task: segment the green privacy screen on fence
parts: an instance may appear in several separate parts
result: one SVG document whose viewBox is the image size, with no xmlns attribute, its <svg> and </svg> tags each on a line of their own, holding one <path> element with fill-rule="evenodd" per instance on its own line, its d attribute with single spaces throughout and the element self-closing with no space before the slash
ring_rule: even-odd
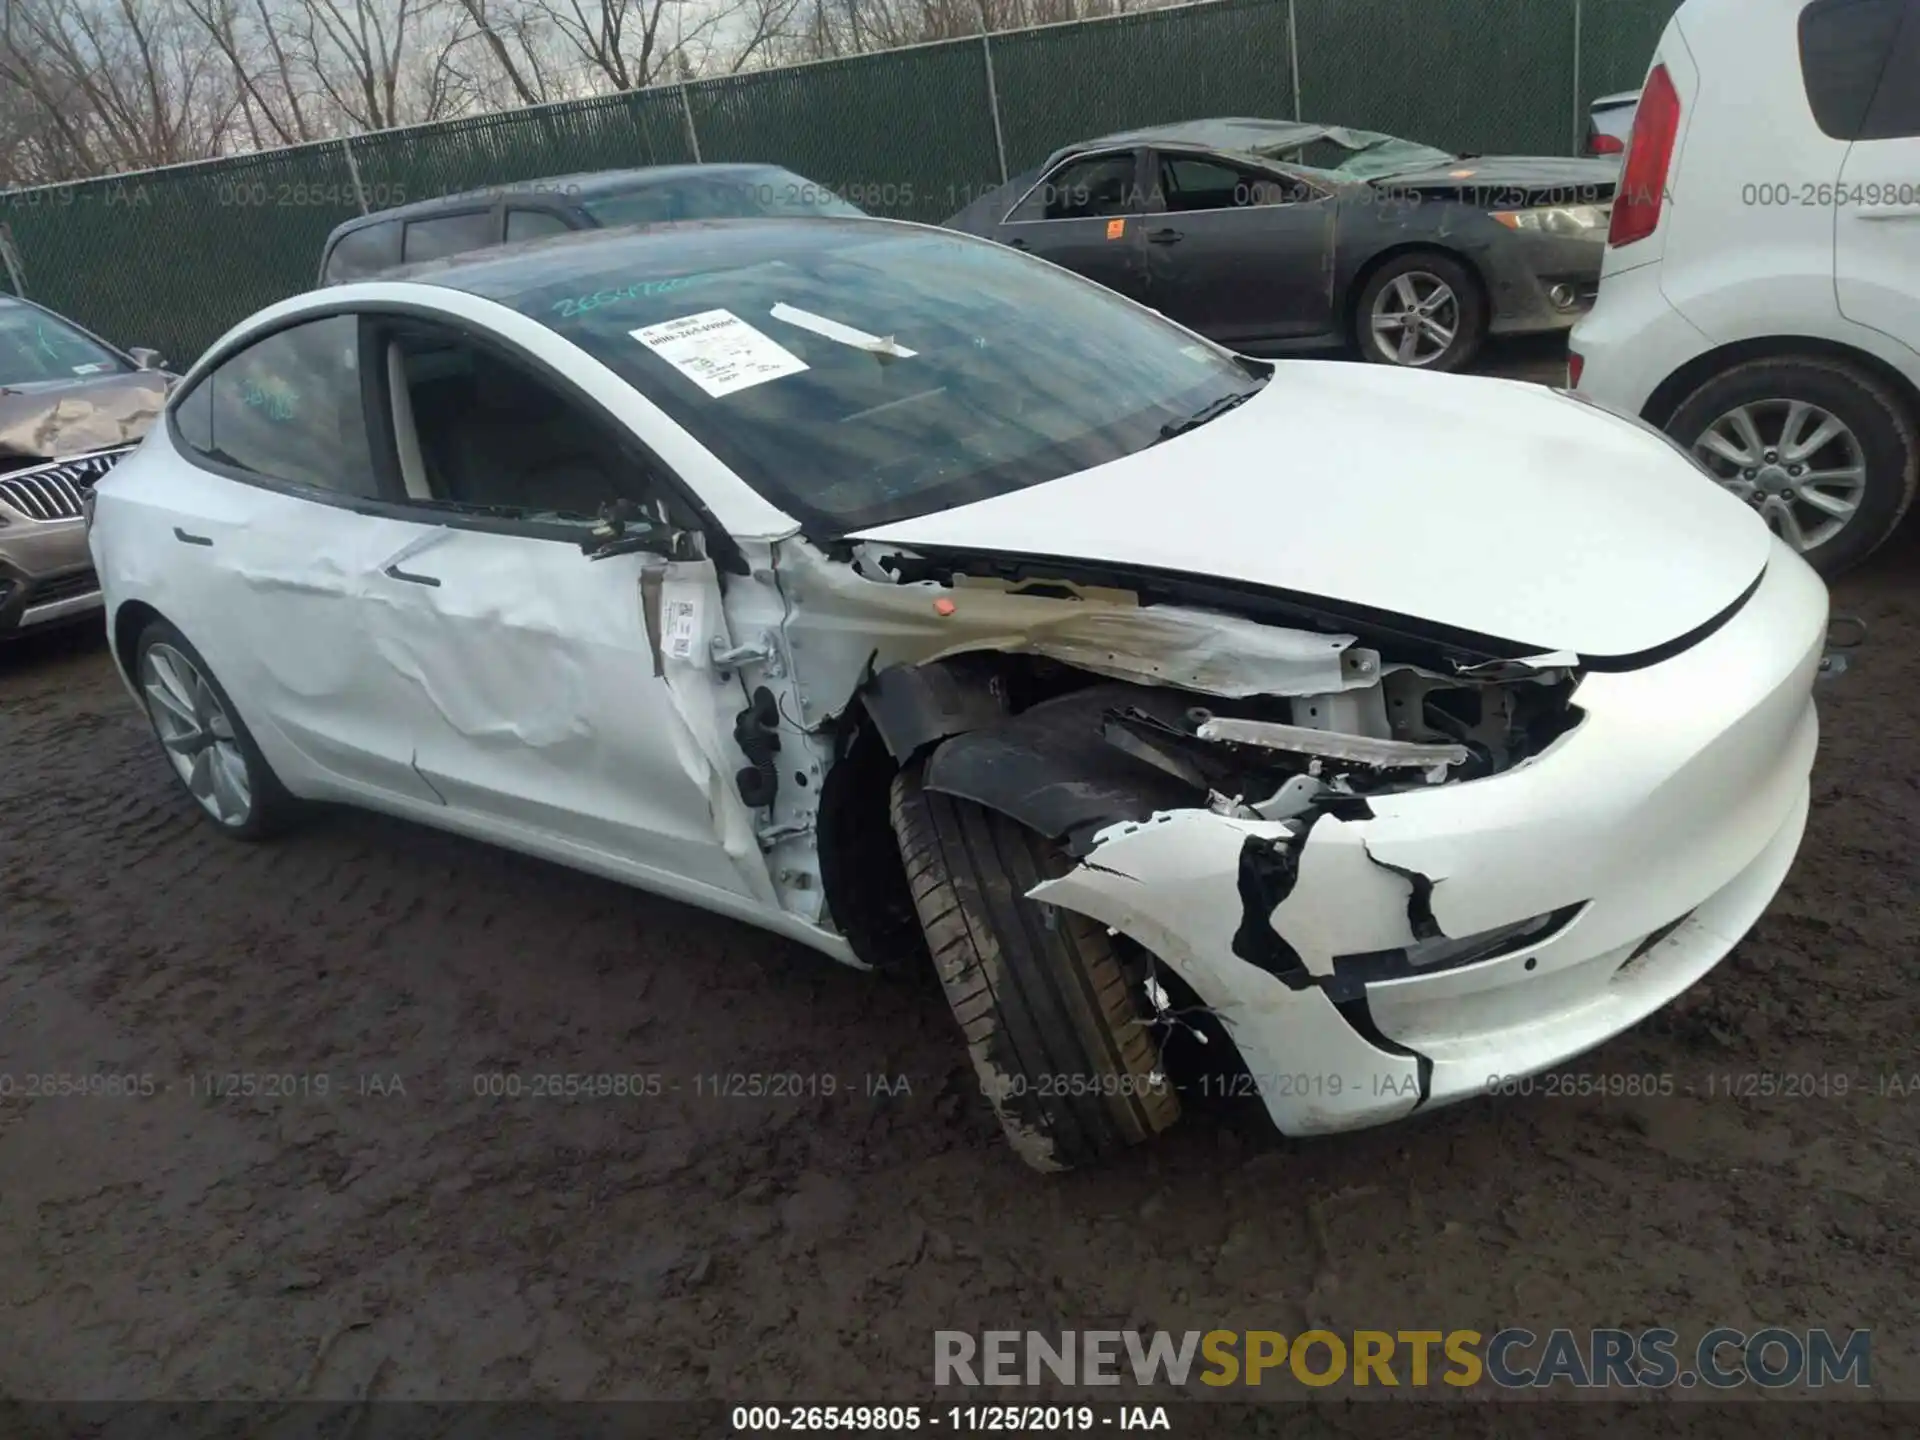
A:
<svg viewBox="0 0 1920 1440">
<path fill-rule="evenodd" d="M 1295 116 L 1307 118 L 1388 131 L 1460 151 L 1566 153 L 1577 147 L 1592 97 L 1638 86 L 1675 0 L 1219 0 L 1205 4 L 981 37 L 373 134 L 294 149 L 0 195 L 28 294 L 124 345 L 153 345 L 181 366 L 254 309 L 312 286 L 325 235 L 359 210 L 355 184 L 373 209 L 470 188 L 601 169 L 693 160 L 768 160 L 838 189 L 872 213 L 938 222 L 1002 176 L 1034 165 L 1060 144 L 1127 127 L 1214 115 Z"/>
</svg>

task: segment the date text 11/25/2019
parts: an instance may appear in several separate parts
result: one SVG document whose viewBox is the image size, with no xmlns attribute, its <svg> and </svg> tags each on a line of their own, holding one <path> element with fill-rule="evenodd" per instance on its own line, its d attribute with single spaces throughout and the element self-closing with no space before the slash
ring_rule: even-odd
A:
<svg viewBox="0 0 1920 1440">
<path fill-rule="evenodd" d="M 1167 1432 L 1173 1428 L 1165 1406 L 1139 1405 L 1090 1406 L 985 1404 L 939 1408 L 914 1405 L 880 1405 L 734 1406 L 730 1416 L 732 1431 L 741 1434 L 772 1432 L 811 1432 L 905 1434 L 925 1430 L 964 1433 L 984 1432 L 1020 1434 L 1051 1431 L 1080 1432 L 1102 1430 Z"/>
</svg>

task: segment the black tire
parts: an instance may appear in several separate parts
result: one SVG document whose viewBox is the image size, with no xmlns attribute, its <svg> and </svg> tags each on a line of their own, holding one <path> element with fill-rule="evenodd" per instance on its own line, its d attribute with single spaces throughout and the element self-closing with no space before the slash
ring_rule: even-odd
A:
<svg viewBox="0 0 1920 1440">
<path fill-rule="evenodd" d="M 1459 259 L 1438 250 L 1418 250 L 1393 256 L 1367 279 L 1355 304 L 1353 318 L 1353 340 L 1362 356 L 1372 363 L 1403 365 L 1375 339 L 1371 318 L 1376 300 L 1385 289 L 1402 276 L 1427 274 L 1444 282 L 1456 297 L 1458 320 L 1451 343 L 1435 358 L 1414 368 L 1432 372 L 1454 372 L 1465 366 L 1478 354 L 1486 334 L 1488 321 L 1485 297 L 1477 277 Z"/>
<path fill-rule="evenodd" d="M 1681 401 L 1663 428 L 1678 442 L 1691 450 L 1714 422 L 1737 407 L 1777 400 L 1799 400 L 1821 407 L 1855 433 L 1865 462 L 1865 489 L 1854 516 L 1832 537 L 1800 553 L 1824 576 L 1833 577 L 1862 563 L 1892 535 L 1914 499 L 1920 455 L 1913 418 L 1900 400 L 1873 376 L 1843 361 L 1807 355 L 1754 360 L 1731 368 L 1701 385 Z"/>
<path fill-rule="evenodd" d="M 963 1029 L 976 1073 L 1014 1150 L 1035 1170 L 1060 1171 L 1100 1161 L 1165 1129 L 1179 1117 L 1178 1095 L 1158 1067 L 1158 1054 L 1143 996 L 1144 973 L 1131 973 L 1103 927 L 1079 914 L 1027 900 L 1024 891 L 1070 867 L 1070 859 L 1041 836 L 980 805 L 923 790 L 917 765 L 901 772 L 892 783 L 892 819 L 916 908 L 950 1006 Z"/>
<path fill-rule="evenodd" d="M 149 724 L 162 755 L 189 803 L 199 816 L 220 833 L 239 840 L 260 841 L 280 833 L 298 817 L 301 803 L 284 789 L 266 761 L 231 700 L 203 658 L 178 629 L 165 620 L 154 618 L 138 632 L 130 667 L 148 713 Z M 153 714 L 154 702 L 145 696 L 143 682 L 148 654 L 158 645 L 168 645 L 185 657 L 198 671 L 231 724 L 235 746 L 245 765 L 251 805 L 243 822 L 230 824 L 214 817 L 179 777 Z"/>
</svg>

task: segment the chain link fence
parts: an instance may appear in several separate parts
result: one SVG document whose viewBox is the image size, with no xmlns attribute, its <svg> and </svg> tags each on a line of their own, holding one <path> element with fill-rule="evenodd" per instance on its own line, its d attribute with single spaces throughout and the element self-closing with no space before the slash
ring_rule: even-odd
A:
<svg viewBox="0 0 1920 1440">
<path fill-rule="evenodd" d="M 643 90 L 75 183 L 0 193 L 0 219 L 11 239 L 0 287 L 18 288 L 124 346 L 151 345 L 182 366 L 251 311 L 312 286 L 326 234 L 353 214 L 470 189 L 584 171 L 703 160 L 774 162 L 836 189 L 870 213 L 937 222 L 1063 144 L 1123 128 L 1217 115 L 1300 117 L 1385 131 L 1468 153 L 1572 153 L 1582 144 L 1590 99 L 1640 84 L 1659 34 L 1679 0 L 1212 0 L 1204 4 L 940 42 L 895 51 Z"/>
</svg>

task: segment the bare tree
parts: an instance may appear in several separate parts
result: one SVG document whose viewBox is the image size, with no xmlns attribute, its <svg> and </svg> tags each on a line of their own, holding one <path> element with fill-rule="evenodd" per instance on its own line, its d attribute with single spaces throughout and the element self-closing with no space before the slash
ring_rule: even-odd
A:
<svg viewBox="0 0 1920 1440">
<path fill-rule="evenodd" d="M 0 183 L 35 183 L 129 170 L 244 150 L 258 150 L 417 122 L 739 72 L 757 66 L 872 52 L 914 43 L 1143 8 L 1163 0 L 0 0 Z"/>
<path fill-rule="evenodd" d="M 439 69 L 430 57 L 424 70 L 417 67 L 410 46 L 433 47 L 434 37 L 423 33 L 439 0 L 298 0 L 285 20 L 292 47 L 327 100 L 357 130 L 368 131 L 442 117 L 446 88 L 430 82 Z M 401 83 L 408 76 L 428 83 L 411 90 Z"/>
<path fill-rule="evenodd" d="M 218 152 L 238 111 L 238 95 L 176 0 L 9 0 L 5 43 L 0 46 L 0 81 L 9 92 L 10 109 L 33 114 L 35 166 L 49 178 L 151 167 Z"/>
<path fill-rule="evenodd" d="M 309 83 L 282 41 L 266 0 L 179 0 L 188 15 L 199 24 L 227 64 L 240 91 L 242 114 L 256 149 L 272 143 L 291 144 L 323 138 Z"/>
<path fill-rule="evenodd" d="M 548 67 L 545 57 L 550 36 L 541 32 L 549 28 L 509 0 L 458 0 L 479 39 L 521 103 L 534 104 L 549 100 Z"/>
<path fill-rule="evenodd" d="M 684 55 L 688 46 L 702 42 L 731 10 L 731 6 L 690 0 L 522 0 L 548 18 L 561 42 L 575 53 L 582 64 L 603 79 L 609 89 L 625 91 L 676 78 L 675 56 Z"/>
</svg>

